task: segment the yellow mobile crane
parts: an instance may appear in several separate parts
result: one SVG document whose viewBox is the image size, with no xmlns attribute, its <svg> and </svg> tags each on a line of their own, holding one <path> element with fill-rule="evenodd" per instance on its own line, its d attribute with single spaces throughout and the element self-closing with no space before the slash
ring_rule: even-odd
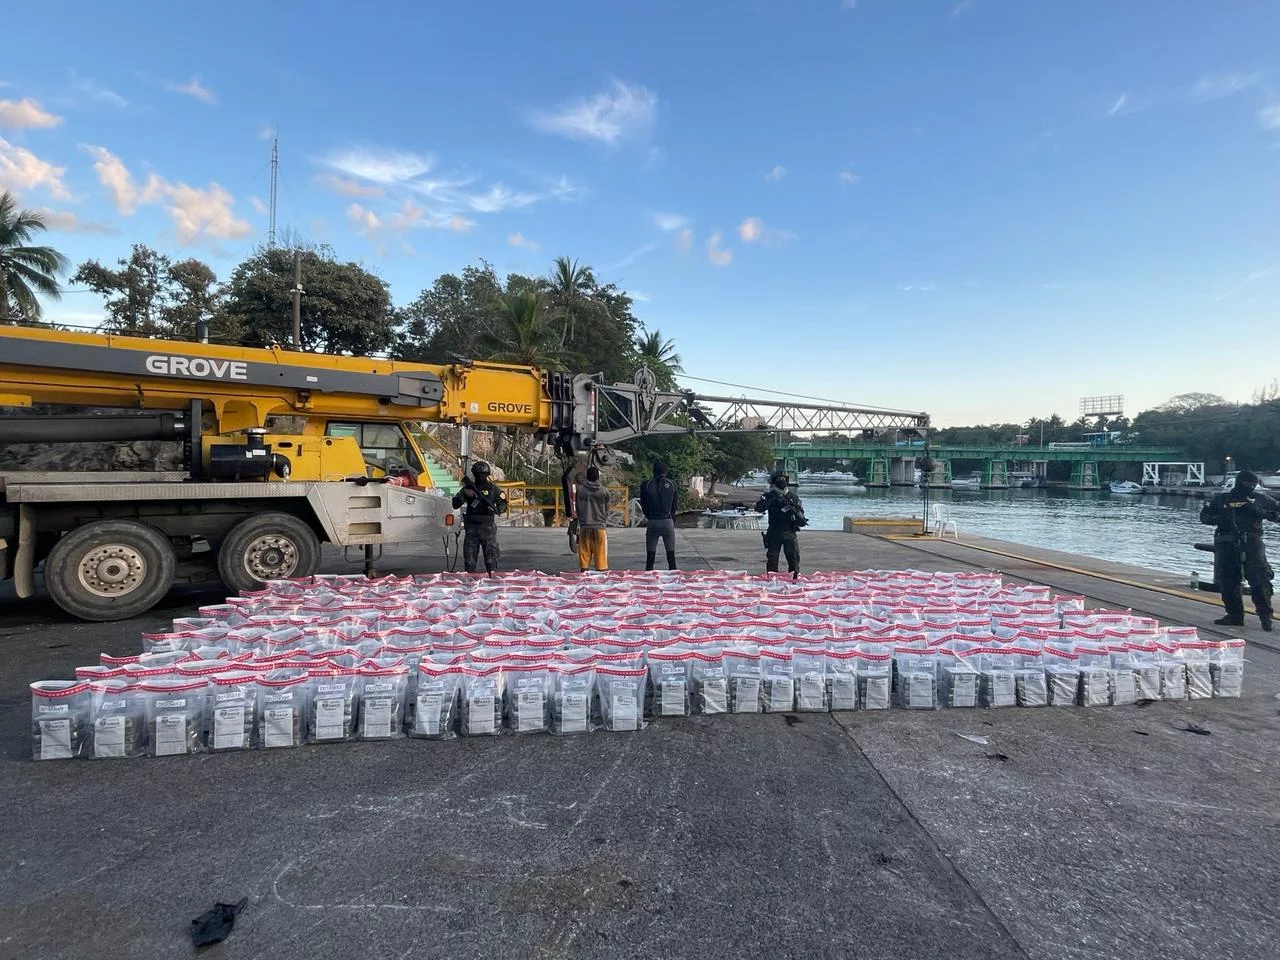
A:
<svg viewBox="0 0 1280 960">
<path fill-rule="evenodd" d="M 233 590 L 255 589 L 268 579 L 314 574 L 320 563 L 322 542 L 370 550 L 384 544 L 441 543 L 455 520 L 448 496 L 432 487 L 422 451 L 422 422 L 513 427 L 539 435 L 567 457 L 644 434 L 713 430 L 756 429 L 927 429 L 928 415 L 711 397 L 657 390 L 650 372 L 641 369 L 633 383 L 604 384 L 597 378 L 487 362 L 424 364 L 300 352 L 13 327 L 0 328 L 0 407 L 47 405 L 138 410 L 124 415 L 48 415 L 27 411 L 0 418 L 0 443 L 182 440 L 185 469 L 174 472 L 12 472 L 0 474 L 0 578 L 12 578 L 20 598 L 34 593 L 34 570 L 43 561 L 45 585 L 59 607 L 85 620 L 115 620 L 134 616 L 152 607 L 176 581 L 218 576 Z M 271 432 L 276 418 L 302 418 L 296 432 Z M 708 414 L 705 402 L 722 407 L 719 417 Z"/>
</svg>

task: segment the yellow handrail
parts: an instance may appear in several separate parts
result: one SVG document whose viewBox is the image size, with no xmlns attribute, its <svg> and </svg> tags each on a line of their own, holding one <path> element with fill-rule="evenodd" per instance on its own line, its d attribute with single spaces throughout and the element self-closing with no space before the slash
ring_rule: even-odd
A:
<svg viewBox="0 0 1280 960">
<path fill-rule="evenodd" d="M 425 438 L 446 455 L 447 461 L 443 464 L 448 469 L 455 480 L 460 480 L 462 475 L 461 460 L 457 454 L 431 433 L 426 430 L 424 425 L 419 425 L 423 427 L 418 431 L 418 435 Z"/>
<path fill-rule="evenodd" d="M 526 493 L 551 494 L 545 502 L 536 503 L 525 501 L 524 512 L 541 512 L 545 515 L 550 514 L 550 526 L 564 526 L 568 520 L 568 512 L 565 507 L 562 488 L 557 485 L 525 485 Z M 622 503 L 624 507 L 622 511 L 622 526 L 630 526 L 630 516 L 624 505 L 629 501 L 628 488 L 623 485 L 609 485 L 605 487 L 610 493 L 612 503 Z"/>
</svg>

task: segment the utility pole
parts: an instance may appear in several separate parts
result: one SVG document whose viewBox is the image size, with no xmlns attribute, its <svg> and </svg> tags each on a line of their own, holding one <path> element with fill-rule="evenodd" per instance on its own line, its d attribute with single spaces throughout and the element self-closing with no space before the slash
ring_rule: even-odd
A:
<svg viewBox="0 0 1280 960">
<path fill-rule="evenodd" d="M 270 166 L 271 167 L 270 180 L 269 225 L 267 244 L 268 249 L 274 249 L 276 241 L 277 193 L 278 169 L 278 130 L 273 142 Z"/>
<path fill-rule="evenodd" d="M 294 349 L 301 350 L 301 329 L 300 302 L 303 291 L 301 283 L 301 250 L 295 249 L 293 253 L 293 265 L 294 283 L 292 291 L 292 337 Z"/>
</svg>

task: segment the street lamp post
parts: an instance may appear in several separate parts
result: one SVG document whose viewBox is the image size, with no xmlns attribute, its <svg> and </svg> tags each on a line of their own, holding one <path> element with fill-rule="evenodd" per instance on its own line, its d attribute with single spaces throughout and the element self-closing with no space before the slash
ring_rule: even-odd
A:
<svg viewBox="0 0 1280 960">
<path fill-rule="evenodd" d="M 921 485 L 923 496 L 922 519 L 922 535 L 929 535 L 929 496 L 931 475 L 936 466 L 936 462 L 931 456 L 926 446 L 923 458 L 917 463 L 921 474 Z"/>
</svg>

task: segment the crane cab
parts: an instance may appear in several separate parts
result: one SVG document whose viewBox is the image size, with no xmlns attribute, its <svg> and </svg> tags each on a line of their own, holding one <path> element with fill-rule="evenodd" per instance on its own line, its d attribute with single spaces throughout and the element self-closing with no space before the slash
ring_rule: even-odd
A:
<svg viewBox="0 0 1280 960">
<path fill-rule="evenodd" d="M 260 437 L 268 455 L 285 459 L 289 465 L 283 476 L 279 472 L 261 479 L 287 479 L 295 481 L 339 481 L 362 477 L 370 479 L 397 479 L 404 485 L 427 489 L 434 486 L 422 448 L 426 440 L 419 425 L 411 421 L 336 419 L 307 419 L 300 433 L 268 432 Z M 217 456 L 213 449 L 225 445 L 242 445 L 245 438 L 237 433 L 204 437 L 204 462 L 209 465 Z"/>
<path fill-rule="evenodd" d="M 406 421 L 328 420 L 316 425 L 323 428 L 324 443 L 334 444 L 344 440 L 352 440 L 360 455 L 360 472 L 372 479 L 401 478 L 411 485 L 427 489 L 434 485 L 426 466 L 426 460 L 415 433 L 421 432 L 417 425 Z"/>
</svg>

